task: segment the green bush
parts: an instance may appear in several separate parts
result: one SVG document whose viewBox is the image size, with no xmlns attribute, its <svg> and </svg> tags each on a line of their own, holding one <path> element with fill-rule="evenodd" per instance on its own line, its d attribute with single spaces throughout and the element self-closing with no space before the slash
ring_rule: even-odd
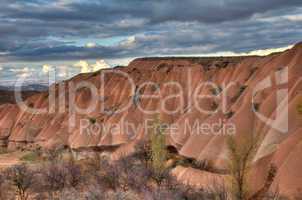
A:
<svg viewBox="0 0 302 200">
<path fill-rule="evenodd" d="M 96 119 L 94 118 L 89 118 L 89 122 L 92 124 L 95 124 L 96 123 Z"/>
<path fill-rule="evenodd" d="M 22 156 L 20 160 L 23 161 L 30 162 L 34 162 L 40 160 L 40 158 L 41 158 L 39 153 L 34 151 L 30 152 L 29 152 L 23 156 Z"/>
<path fill-rule="evenodd" d="M 215 88 L 213 88 L 211 89 L 211 93 L 216 96 L 217 96 L 224 90 L 219 86 Z"/>
</svg>

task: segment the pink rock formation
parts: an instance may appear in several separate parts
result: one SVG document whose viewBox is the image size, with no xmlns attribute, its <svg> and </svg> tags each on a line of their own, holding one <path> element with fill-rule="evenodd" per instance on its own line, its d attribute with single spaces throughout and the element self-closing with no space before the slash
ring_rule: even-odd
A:
<svg viewBox="0 0 302 200">
<path fill-rule="evenodd" d="M 271 187 L 272 192 L 278 185 L 281 193 L 292 196 L 302 185 L 302 177 L 299 171 L 302 167 L 302 162 L 299 158 L 302 152 L 302 115 L 298 113 L 297 107 L 302 103 L 302 85 L 301 81 L 302 73 L 302 44 L 298 44 L 293 48 L 285 52 L 262 57 L 206 58 L 148 58 L 136 59 L 126 67 L 118 67 L 111 70 L 103 70 L 97 73 L 82 74 L 60 84 L 54 85 L 56 105 L 49 106 L 48 102 L 51 97 L 46 92 L 33 95 L 25 101 L 32 108 L 47 108 L 50 112 L 42 114 L 32 113 L 22 110 L 16 105 L 7 104 L 0 106 L 0 140 L 10 148 L 39 145 L 49 148 L 60 145 L 68 146 L 74 149 L 117 147 L 120 154 L 132 152 L 134 143 L 143 138 L 147 138 L 148 132 L 145 127 L 147 119 L 153 119 L 155 113 L 150 111 L 159 111 L 162 122 L 179 127 L 167 134 L 167 144 L 175 147 L 182 156 L 202 160 L 210 161 L 218 169 L 225 170 L 228 157 L 228 152 L 226 144 L 226 134 L 216 134 L 231 124 L 235 126 L 235 138 L 247 137 L 253 134 L 260 134 L 262 139 L 254 161 L 254 172 L 259 175 L 253 178 L 255 191 L 262 187 L 267 172 L 271 164 L 275 164 L 278 169 L 276 179 Z M 176 168 L 175 172 L 180 178 L 198 184 L 203 184 L 210 174 L 190 169 Z M 88 88 L 79 88 L 74 95 L 74 104 L 69 99 L 73 97 L 71 84 L 75 85 L 82 82 L 93 84 L 98 93 L 95 97 Z M 197 124 L 214 127 L 211 133 L 202 133 L 193 125 Z M 78 110 L 74 111 L 74 105 L 83 109 L 88 107 L 95 102 L 95 106 L 88 112 L 82 113 Z M 213 90 L 213 86 L 200 84 L 207 81 L 214 83 L 219 87 L 217 91 Z M 285 88 L 289 96 L 277 96 L 281 88 Z M 133 81 L 135 87 L 131 87 L 130 81 L 121 72 L 128 75 Z M 211 95 L 211 98 L 196 98 L 196 95 Z M 202 112 L 198 107 L 208 111 L 217 109 L 217 112 Z M 87 130 L 80 126 L 85 118 Z M 101 125 L 104 129 L 94 129 L 96 124 Z M 173 81 L 179 86 L 165 84 Z M 180 95 L 179 87 L 183 89 L 184 93 Z M 225 176 L 212 175 L 221 179 Z M 277 128 L 287 127 L 286 131 Z M 61 88 L 66 89 L 59 95 Z M 127 108 L 120 112 L 116 112 L 122 108 Z M 106 93 L 101 93 L 103 87 Z M 105 112 L 100 112 L 105 107 Z M 262 89 L 255 93 L 258 88 Z M 104 80 L 100 79 L 104 75 Z M 229 88 L 224 87 L 229 84 Z"/>
</svg>

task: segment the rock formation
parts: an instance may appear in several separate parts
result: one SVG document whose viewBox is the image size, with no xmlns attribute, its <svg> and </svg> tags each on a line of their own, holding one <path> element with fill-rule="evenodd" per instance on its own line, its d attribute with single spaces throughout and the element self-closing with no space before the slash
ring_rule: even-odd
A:
<svg viewBox="0 0 302 200">
<path fill-rule="evenodd" d="M 26 99 L 27 110 L 21 109 L 15 104 L 8 104 L 0 105 L 0 141 L 10 149 L 40 146 L 49 148 L 60 145 L 68 146 L 75 150 L 88 149 L 116 148 L 116 154 L 121 153 L 131 152 L 135 143 L 141 139 L 146 138 L 148 133 L 144 124 L 158 112 L 163 123 L 177 127 L 168 131 L 167 138 L 167 145 L 175 147 L 180 155 L 202 161 L 210 161 L 216 169 L 225 169 L 228 156 L 226 142 L 228 126 L 235 125 L 235 138 L 248 137 L 254 134 L 261 135 L 261 142 L 254 161 L 253 173 L 257 174 L 253 178 L 254 191 L 262 187 L 269 168 L 273 163 L 278 169 L 276 177 L 271 187 L 271 192 L 279 187 L 281 194 L 292 195 L 302 186 L 302 177 L 299 171 L 302 167 L 302 161 L 299 157 L 302 153 L 302 116 L 297 109 L 302 103 L 302 85 L 301 81 L 302 73 L 302 43 L 284 52 L 262 57 L 202 58 L 143 58 L 134 60 L 126 67 L 119 67 L 94 73 L 81 74 L 69 80 L 51 86 L 52 93 L 42 92 Z M 180 178 L 198 184 L 202 184 L 215 175 L 179 168 L 174 169 Z M 94 85 L 95 91 L 80 86 L 75 92 L 72 87 L 84 82 Z M 213 128 L 209 133 L 199 132 L 206 127 L 195 127 L 196 124 Z M 195 96 L 208 94 L 211 98 L 199 98 Z M 92 107 L 89 112 L 81 112 L 80 109 Z M 47 112 L 39 113 L 37 109 L 47 109 Z M 216 87 L 212 87 L 211 84 L 200 84 L 205 83 L 214 83 Z M 103 129 L 97 129 L 96 124 L 100 125 Z"/>
</svg>

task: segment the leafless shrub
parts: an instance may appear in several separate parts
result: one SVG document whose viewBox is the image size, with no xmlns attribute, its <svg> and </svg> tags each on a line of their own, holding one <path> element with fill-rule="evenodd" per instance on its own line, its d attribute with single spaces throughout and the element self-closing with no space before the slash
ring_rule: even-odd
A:
<svg viewBox="0 0 302 200">
<path fill-rule="evenodd" d="M 213 181 L 210 186 L 206 189 L 208 194 L 212 199 L 219 200 L 228 200 L 230 195 L 230 194 L 227 187 L 224 182 L 224 181 L 213 180 Z"/>
<path fill-rule="evenodd" d="M 99 186 L 92 186 L 94 187 L 90 187 L 83 197 L 87 200 L 138 200 L 140 199 L 137 193 L 134 192 L 130 190 L 128 191 L 126 191 L 118 189 L 114 191 L 113 190 L 109 190 L 105 191 L 99 188 Z"/>
<path fill-rule="evenodd" d="M 38 193 L 34 198 L 34 200 L 44 200 L 48 198 L 47 194 L 45 193 Z"/>
<path fill-rule="evenodd" d="M 1 173 L 0 176 L 0 200 L 3 200 L 5 195 L 5 194 L 2 193 L 6 190 L 3 190 L 3 186 L 5 185 L 5 178 Z"/>
<path fill-rule="evenodd" d="M 135 148 L 135 152 L 132 156 L 140 161 L 147 167 L 151 158 L 151 151 L 150 142 L 143 140 L 142 140 L 136 144 Z"/>
<path fill-rule="evenodd" d="M 94 175 L 94 174 L 99 172 L 101 169 L 102 163 L 103 163 L 105 159 L 104 159 L 98 154 L 94 154 L 93 158 L 92 158 L 87 161 L 86 168 L 85 168 L 88 173 L 92 175 Z"/>
<path fill-rule="evenodd" d="M 40 170 L 41 178 L 41 183 L 43 183 L 43 187 L 45 191 L 47 191 L 50 197 L 52 200 L 59 190 L 60 191 L 67 186 L 68 182 L 68 174 L 67 170 L 58 163 L 49 163 L 48 165 L 44 165 L 42 169 Z"/>
<path fill-rule="evenodd" d="M 147 194 L 151 195 L 151 199 L 156 200 L 168 199 L 171 200 L 211 200 L 216 198 L 207 191 L 202 189 L 194 188 L 188 185 L 178 184 L 180 183 L 175 182 L 171 181 L 173 182 L 165 182 L 169 184 L 162 184 L 162 185 L 158 187 L 152 188 L 151 189 Z M 218 199 L 216 200 L 221 200 L 219 199 Z"/>
<path fill-rule="evenodd" d="M 148 169 L 151 181 L 152 180 L 156 182 L 154 183 L 156 183 L 158 187 L 159 186 L 164 183 L 169 176 L 170 176 L 169 171 L 169 169 L 165 169 L 160 171 L 160 173 L 156 170 L 153 169 L 155 168 L 149 167 Z"/>
<path fill-rule="evenodd" d="M 58 196 L 58 200 L 81 200 L 81 197 L 78 191 L 73 188 L 66 188 L 64 189 L 60 192 Z"/>
<path fill-rule="evenodd" d="M 67 173 L 67 183 L 69 187 L 75 188 L 81 184 L 83 180 L 83 176 L 82 171 L 80 166 L 73 161 L 72 160 L 63 164 L 63 171 Z"/>
<path fill-rule="evenodd" d="M 119 173 L 118 175 L 119 183 L 120 186 L 123 191 L 127 191 L 133 188 L 137 190 L 139 190 L 140 184 L 142 183 L 141 180 L 145 177 L 138 177 L 146 174 L 141 173 L 142 168 L 140 168 L 138 162 L 134 157 L 130 156 L 126 156 L 117 161 L 113 163 L 114 167 L 116 168 Z M 142 174 L 137 174 L 140 173 Z"/>
<path fill-rule="evenodd" d="M 102 159 L 101 162 L 101 170 L 95 173 L 93 173 L 93 177 L 97 184 L 98 185 L 105 189 L 117 190 L 120 185 L 119 178 L 119 172 L 117 166 L 108 162 L 107 160 Z"/>
<path fill-rule="evenodd" d="M 132 169 L 132 168 L 135 164 L 135 162 L 134 158 L 130 156 L 125 156 L 127 157 L 123 157 L 111 164 L 119 171 L 119 177 L 123 183 L 122 185 L 127 185 L 128 179 L 130 176 Z"/>
<path fill-rule="evenodd" d="M 49 149 L 45 150 L 44 155 L 44 156 L 47 161 L 54 162 L 61 161 L 62 159 L 62 151 L 64 151 L 60 148 L 57 148 L 53 149 Z"/>
<path fill-rule="evenodd" d="M 9 185 L 7 180 L 6 179 L 5 174 L 1 173 L 0 174 L 0 200 L 4 200 L 11 199 L 11 193 Z"/>
<path fill-rule="evenodd" d="M 131 191 L 128 191 L 118 190 L 116 191 L 107 193 L 106 198 L 108 200 L 140 200 L 139 196 Z"/>
<path fill-rule="evenodd" d="M 138 192 L 141 191 L 146 188 L 148 187 L 148 182 L 150 178 L 150 171 L 148 170 L 144 167 L 137 165 L 133 167 L 131 172 L 129 173 L 128 178 L 128 188 L 132 188 L 130 189 Z"/>
<path fill-rule="evenodd" d="M 196 200 L 210 200 L 210 199 L 205 191 L 201 189 L 194 189 L 192 188 L 186 192 L 185 195 L 185 199 Z"/>
<path fill-rule="evenodd" d="M 143 194 L 145 199 L 159 200 L 163 199 L 176 200 L 190 199 L 188 194 L 191 189 L 191 187 L 181 184 L 172 176 L 167 176 L 161 183 L 160 185 L 153 185 L 149 187 L 145 187 L 141 189 L 140 193 Z"/>
<path fill-rule="evenodd" d="M 153 200 L 161 200 L 165 199 L 170 200 L 178 200 L 183 199 L 181 193 L 180 195 L 178 191 L 176 191 L 170 190 L 165 187 L 157 187 L 153 189 L 150 194 L 152 199 Z"/>
<path fill-rule="evenodd" d="M 15 188 L 16 192 L 17 197 L 18 195 L 19 200 L 27 200 L 29 196 L 29 191 L 33 185 L 34 183 L 34 173 L 27 165 L 23 164 L 22 165 L 18 165 L 11 168 L 6 171 L 8 180 L 12 183 L 12 184 Z"/>
<path fill-rule="evenodd" d="M 90 186 L 87 190 L 84 196 L 84 199 L 87 200 L 106 200 L 106 196 L 104 191 L 103 191 L 99 185 L 95 185 L 97 186 Z"/>
</svg>

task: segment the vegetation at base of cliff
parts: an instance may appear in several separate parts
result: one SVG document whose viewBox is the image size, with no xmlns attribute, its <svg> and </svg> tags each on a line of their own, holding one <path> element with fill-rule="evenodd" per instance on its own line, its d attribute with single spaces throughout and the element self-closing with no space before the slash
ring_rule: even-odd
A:
<svg viewBox="0 0 302 200">
<path fill-rule="evenodd" d="M 110 160 L 108 156 L 95 151 L 94 156 L 78 161 L 73 158 L 71 150 L 62 149 L 46 150 L 39 150 L 43 158 L 40 162 L 28 162 L 0 171 L 0 200 L 8 200 L 12 199 L 27 200 L 113 200 L 137 200 L 141 199 L 162 200 L 170 199 L 185 200 L 275 200 L 287 199 L 281 197 L 278 191 L 271 193 L 268 192 L 276 174 L 276 169 L 273 165 L 269 171 L 265 182 L 265 186 L 250 198 L 249 191 L 249 187 L 246 181 L 254 153 L 254 149 L 257 145 L 256 139 L 252 142 L 244 141 L 238 145 L 234 138 L 230 138 L 228 142 L 232 159 L 230 160 L 231 178 L 231 187 L 222 180 L 209 182 L 206 188 L 198 188 L 180 183 L 169 171 L 171 168 L 167 167 L 167 162 L 172 158 L 165 146 L 165 138 L 163 133 L 164 129 L 159 129 L 160 121 L 155 121 L 153 130 L 157 135 L 150 136 L 150 141 L 141 141 L 135 147 L 135 153 L 123 157 L 118 160 Z M 193 165 L 202 170 L 209 168 L 210 164 L 206 161 L 198 163 L 193 160 L 188 164 Z M 178 158 L 185 162 L 190 161 L 187 159 Z M 64 157 L 63 154 L 71 154 Z M 242 186 L 238 184 L 242 182 Z"/>
<path fill-rule="evenodd" d="M 176 179 L 168 173 L 163 173 L 161 177 L 161 181 L 157 181 L 153 178 L 158 175 L 158 168 L 154 168 L 152 164 L 146 166 L 144 158 L 137 154 L 124 157 L 116 161 L 111 161 L 107 158 L 98 154 L 91 158 L 79 161 L 72 159 L 65 160 L 55 159 L 51 159 L 55 153 L 48 151 L 49 155 L 45 161 L 40 163 L 36 163 L 34 168 L 32 164 L 23 164 L 14 166 L 4 171 L 0 172 L 0 200 L 14 199 L 27 200 L 37 199 L 80 200 L 104 200 L 127 199 L 131 200 L 142 199 L 152 199 L 156 200 L 169 199 L 193 199 L 218 199 L 215 197 L 221 195 L 224 191 L 199 189 L 178 183 Z M 137 149 L 142 153 L 147 149 Z M 139 145 L 135 148 L 140 148 L 143 146 Z"/>
<path fill-rule="evenodd" d="M 20 160 L 22 161 L 29 162 L 34 162 L 38 161 L 42 159 L 41 156 L 41 154 L 37 151 L 31 151 L 29 152 L 28 152 L 24 155 L 22 156 Z"/>
</svg>

